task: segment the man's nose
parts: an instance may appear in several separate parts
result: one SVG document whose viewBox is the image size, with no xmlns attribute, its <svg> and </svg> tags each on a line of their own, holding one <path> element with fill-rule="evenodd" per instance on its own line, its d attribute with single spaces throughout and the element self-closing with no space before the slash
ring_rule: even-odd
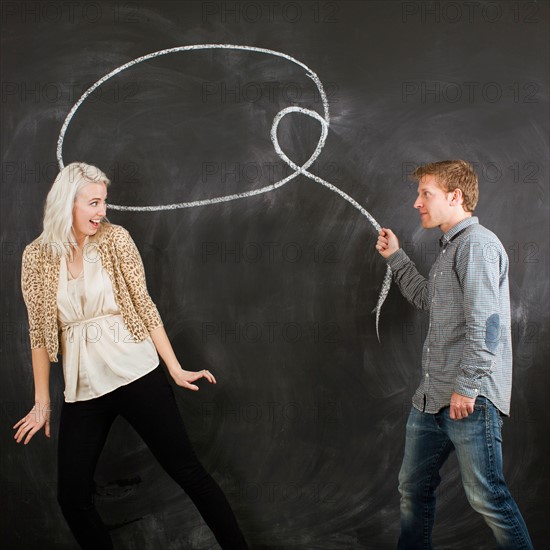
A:
<svg viewBox="0 0 550 550">
<path fill-rule="evenodd" d="M 413 207 L 417 209 L 421 207 L 421 204 L 420 197 L 418 197 L 415 202 L 414 201 Z"/>
</svg>

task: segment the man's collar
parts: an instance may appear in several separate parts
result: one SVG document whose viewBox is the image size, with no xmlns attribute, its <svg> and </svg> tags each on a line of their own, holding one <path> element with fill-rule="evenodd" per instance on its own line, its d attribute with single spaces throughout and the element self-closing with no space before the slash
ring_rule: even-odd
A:
<svg viewBox="0 0 550 550">
<path fill-rule="evenodd" d="M 472 216 L 464 219 L 459 222 L 446 232 L 440 239 L 440 246 L 444 246 L 451 242 L 455 236 L 456 236 L 469 226 L 473 224 L 479 223 L 478 217 Z"/>
</svg>

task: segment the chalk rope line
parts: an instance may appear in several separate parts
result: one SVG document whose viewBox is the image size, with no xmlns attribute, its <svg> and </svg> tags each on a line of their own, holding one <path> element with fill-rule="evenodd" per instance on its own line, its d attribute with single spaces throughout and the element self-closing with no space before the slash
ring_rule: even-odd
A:
<svg viewBox="0 0 550 550">
<path fill-rule="evenodd" d="M 104 76 L 87 89 L 73 106 L 64 121 L 57 142 L 57 158 L 60 169 L 64 168 L 63 155 L 63 145 L 66 132 L 73 117 L 78 109 L 91 93 L 109 79 L 128 68 L 148 60 L 164 55 L 186 51 L 216 49 L 251 51 L 284 58 L 302 67 L 316 85 L 323 104 L 323 116 L 312 110 L 295 106 L 285 108 L 278 112 L 273 121 L 271 129 L 271 140 L 277 154 L 295 172 L 273 184 L 257 189 L 235 194 L 194 201 L 162 205 L 138 206 L 131 206 L 108 204 L 109 209 L 124 211 L 150 211 L 170 210 L 203 206 L 236 200 L 269 192 L 281 187 L 299 175 L 303 175 L 322 185 L 336 193 L 353 206 L 369 221 L 376 231 L 380 230 L 380 226 L 370 213 L 355 200 L 341 189 L 308 171 L 308 169 L 319 156 L 327 138 L 330 121 L 328 102 L 323 86 L 317 74 L 303 63 L 291 56 L 274 50 L 241 45 L 221 44 L 202 44 L 176 47 L 157 51 L 137 58 L 118 67 Z M 301 167 L 294 163 L 283 151 L 278 141 L 277 130 L 282 119 L 290 113 L 301 113 L 318 121 L 321 126 L 321 134 L 315 150 L 309 159 Z M 379 322 L 381 309 L 391 286 L 392 270 L 387 266 L 376 307 L 376 331 L 379 342 Z"/>
</svg>

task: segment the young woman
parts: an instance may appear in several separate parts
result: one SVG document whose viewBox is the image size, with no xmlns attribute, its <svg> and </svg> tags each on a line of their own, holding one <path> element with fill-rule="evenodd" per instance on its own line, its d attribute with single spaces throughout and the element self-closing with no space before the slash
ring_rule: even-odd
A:
<svg viewBox="0 0 550 550">
<path fill-rule="evenodd" d="M 155 305 L 148 294 L 141 257 L 128 232 L 120 226 L 110 224 L 105 220 L 108 179 L 98 168 L 82 163 L 71 163 L 59 173 L 47 197 L 42 234 L 25 249 L 22 262 L 22 290 L 28 313 L 35 389 L 35 405 L 27 415 L 15 424 L 15 441 L 27 444 L 41 428 L 50 437 L 50 401 L 49 384 L 50 362 L 57 362 L 58 351 L 62 353 L 65 389 L 60 421 L 58 449 L 58 501 L 69 526 L 82 549 L 112 549 L 111 539 L 93 504 L 93 477 L 97 461 L 113 421 L 120 414 L 136 429 L 165 470 L 188 493 L 223 549 L 246 549 L 247 545 L 224 494 L 199 462 L 192 448 L 178 410 L 171 386 L 159 361 L 160 356 L 177 385 L 195 391 L 199 389 L 194 383 L 201 378 L 216 384 L 214 376 L 208 371 L 192 372 L 183 370 L 174 353 Z"/>
</svg>

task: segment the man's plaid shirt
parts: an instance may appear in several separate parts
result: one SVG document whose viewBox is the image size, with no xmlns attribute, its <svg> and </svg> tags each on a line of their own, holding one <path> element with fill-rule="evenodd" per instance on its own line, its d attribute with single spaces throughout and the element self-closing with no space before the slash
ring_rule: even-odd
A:
<svg viewBox="0 0 550 550">
<path fill-rule="evenodd" d="M 416 307 L 429 312 L 429 328 L 423 348 L 421 382 L 413 398 L 413 405 L 422 412 L 435 413 L 449 404 L 453 392 L 469 397 L 485 396 L 504 414 L 509 415 L 512 378 L 512 358 L 510 304 L 508 280 L 508 257 L 502 244 L 493 233 L 479 224 L 477 217 L 470 217 L 460 222 L 442 236 L 440 252 L 430 271 L 428 279 L 422 276 L 402 248 L 386 259 L 393 271 L 395 280 L 405 298 Z"/>
</svg>

